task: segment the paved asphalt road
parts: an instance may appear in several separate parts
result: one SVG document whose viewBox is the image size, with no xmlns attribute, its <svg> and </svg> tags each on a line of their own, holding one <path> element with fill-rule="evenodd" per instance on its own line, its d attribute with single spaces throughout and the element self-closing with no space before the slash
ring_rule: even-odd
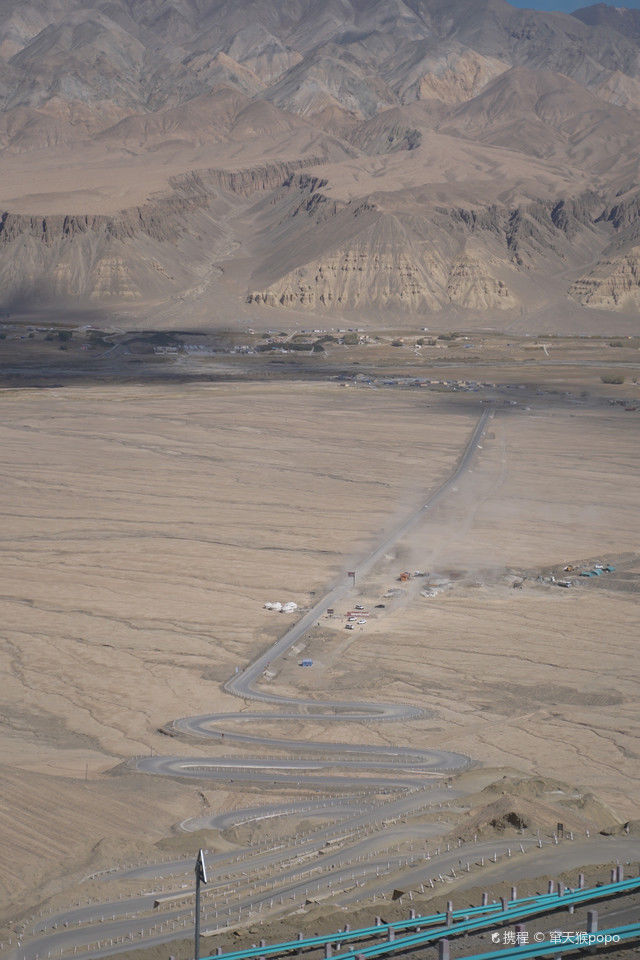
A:
<svg viewBox="0 0 640 960">
<path fill-rule="evenodd" d="M 435 773 L 467 767 L 470 758 L 446 751 L 419 750 L 405 747 L 357 745 L 280 739 L 234 732 L 227 728 L 235 722 L 253 720 L 263 731 L 266 720 L 298 720 L 301 715 L 339 721 L 409 720 L 423 715 L 421 709 L 405 704 L 313 700 L 293 697 L 279 697 L 254 686 L 267 667 L 288 651 L 325 612 L 352 591 L 343 577 L 272 647 L 224 686 L 231 694 L 277 706 L 279 711 L 267 715 L 255 714 L 208 715 L 175 721 L 175 730 L 201 738 L 211 737 L 258 747 L 263 754 L 257 758 L 151 757 L 137 760 L 137 769 L 157 775 L 228 781 L 237 780 L 324 791 L 394 793 L 387 801 L 350 803 L 336 808 L 336 798 L 327 798 L 324 811 L 328 820 L 339 818 L 339 823 L 326 823 L 288 847 L 284 842 L 262 852 L 250 851 L 252 873 L 257 876 L 265 870 L 272 888 L 259 895 L 260 880 L 252 881 L 245 893 L 234 896 L 234 909 L 272 902 L 276 886 L 279 898 L 301 896 L 310 889 L 348 883 L 354 874 L 353 861 L 367 858 L 366 874 L 375 876 L 402 867 L 402 859 L 383 852 L 390 834 L 402 835 L 402 828 L 389 826 L 388 822 L 429 806 L 452 802 L 456 795 L 429 777 Z M 169 929 L 185 917 L 185 908 L 168 906 L 161 918 L 167 929 L 157 937 L 152 929 L 154 920 L 129 914 L 149 911 L 150 894 L 123 901 L 85 907 L 55 918 L 56 930 L 47 922 L 32 930 L 38 937 L 18 954 L 30 958 L 63 948 L 81 952 L 94 933 L 104 946 L 89 949 L 93 957 L 119 948 L 107 942 L 124 937 L 142 939 L 141 932 L 146 930 L 145 943 L 160 942 L 185 934 Z M 482 437 L 491 412 L 484 409 L 455 468 L 447 480 L 389 534 L 356 566 L 356 577 L 361 581 L 379 560 L 435 506 L 468 467 Z M 122 875 L 144 881 L 184 870 L 184 862 L 137 868 Z M 228 855 L 217 855 L 210 862 L 226 860 L 226 883 L 240 887 L 247 876 L 244 856 L 233 866 Z M 323 860 L 319 878 L 304 863 L 305 856 L 315 856 L 329 843 L 341 840 L 341 848 Z M 255 819 L 286 813 L 287 804 L 254 808 L 248 816 Z M 270 758 L 263 752 L 269 749 L 316 756 L 290 759 Z M 322 805 L 315 802 L 314 815 L 322 813 Z M 224 908 L 215 923 L 223 922 Z"/>
<path fill-rule="evenodd" d="M 138 759 L 137 768 L 156 775 L 245 782 L 338 792 L 342 795 L 259 806 L 185 822 L 184 829 L 225 828 L 235 824 L 285 816 L 322 817 L 324 822 L 302 836 L 206 857 L 212 875 L 203 900 L 203 929 L 235 925 L 239 911 L 285 910 L 307 897 L 331 897 L 334 904 L 346 907 L 389 891 L 391 882 L 414 888 L 430 877 L 445 884 L 454 873 L 476 887 L 480 868 L 484 883 L 542 875 L 589 863 L 640 858 L 640 843 L 624 838 L 594 838 L 538 848 L 537 838 L 521 837 L 526 854 L 521 854 L 519 841 L 498 839 L 425 854 L 431 838 L 442 830 L 442 823 L 405 823 L 403 818 L 437 807 L 443 817 L 459 795 L 434 777 L 434 773 L 466 767 L 470 758 L 445 751 L 276 739 L 264 735 L 267 721 L 318 717 L 325 721 L 412 720 L 424 712 L 413 706 L 400 704 L 343 702 L 277 696 L 254 686 L 266 668 L 290 649 L 329 608 L 350 595 L 350 586 L 343 577 L 277 643 L 224 686 L 236 696 L 274 705 L 277 711 L 267 714 L 214 714 L 173 721 L 176 732 L 256 748 L 261 756 L 216 758 L 160 757 Z M 118 901 L 89 904 L 33 923 L 28 942 L 10 954 L 10 960 L 33 960 L 59 956 L 62 949 L 78 957 L 98 957 L 139 946 L 149 946 L 189 936 L 192 922 L 193 863 L 187 860 L 140 865 L 105 873 L 109 880 L 139 881 L 145 892 Z M 355 567 L 359 581 L 449 491 L 469 465 L 492 413 L 483 411 L 452 475 L 422 504 Z M 418 845 L 415 855 L 393 854 L 392 846 L 410 841 Z M 255 723 L 262 734 L 245 734 L 229 728 L 240 723 Z M 626 906 L 617 917 L 611 905 L 611 918 L 623 922 L 636 913 Z M 160 912 L 152 908 L 157 897 L 167 897 Z M 265 755 L 269 749 L 288 755 L 282 759 Z"/>
<path fill-rule="evenodd" d="M 272 759 L 222 759 L 206 761 L 201 758 L 145 757 L 136 761 L 137 770 L 158 775 L 189 777 L 213 780 L 239 780 L 275 785 L 333 789 L 359 789 L 386 786 L 404 789 L 421 786 L 420 775 L 465 768 L 471 761 L 468 757 L 447 751 L 419 750 L 402 747 L 374 746 L 288 740 L 239 733 L 229 729 L 229 724 L 253 721 L 263 729 L 265 722 L 306 718 L 334 719 L 340 721 L 388 720 L 405 721 L 421 716 L 424 712 L 415 706 L 402 704 L 319 700 L 279 696 L 254 686 L 266 669 L 284 655 L 328 610 L 354 591 L 343 575 L 315 605 L 268 650 L 225 684 L 225 689 L 236 696 L 275 705 L 281 710 L 268 714 L 214 714 L 175 720 L 172 726 L 178 731 L 200 737 L 259 746 L 262 751 L 272 749 L 295 753 L 323 752 L 328 760 L 287 761 Z M 492 411 L 486 408 L 481 414 L 453 472 L 420 506 L 393 528 L 355 568 L 356 580 L 362 580 L 385 554 L 427 514 L 451 489 L 469 465 L 479 445 Z M 360 774 L 364 770 L 393 773 L 393 780 L 365 778 Z M 359 775 L 351 777 L 321 772 L 338 766 Z M 310 776 L 312 770 L 320 771 L 321 776 Z"/>
<path fill-rule="evenodd" d="M 313 709 L 321 707 L 337 711 L 357 712 L 362 720 L 364 715 L 397 719 L 407 719 L 419 713 L 416 709 L 392 704 L 361 704 L 354 702 L 341 702 L 305 700 L 281 697 L 262 691 L 256 691 L 253 686 L 268 666 L 290 649 L 322 615 L 339 600 L 344 599 L 351 591 L 351 587 L 344 576 L 331 587 L 327 594 L 321 599 L 265 653 L 259 657 L 243 671 L 231 678 L 225 685 L 226 690 L 238 696 L 277 704 L 281 706 L 294 705 L 299 708 L 304 705 Z M 422 519 L 427 512 L 449 491 L 469 465 L 481 440 L 492 411 L 486 408 L 482 413 L 468 442 L 452 474 L 411 515 L 402 521 L 364 558 L 355 566 L 356 580 L 362 580 L 385 554 Z"/>
</svg>

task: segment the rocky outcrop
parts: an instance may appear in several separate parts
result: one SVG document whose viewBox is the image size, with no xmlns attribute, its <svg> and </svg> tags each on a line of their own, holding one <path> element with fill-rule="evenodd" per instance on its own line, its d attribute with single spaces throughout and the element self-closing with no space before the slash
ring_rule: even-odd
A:
<svg viewBox="0 0 640 960">
<path fill-rule="evenodd" d="M 464 256 L 452 266 L 449 274 L 446 290 L 450 302 L 464 308 L 477 310 L 504 309 L 512 308 L 518 304 L 503 281 L 492 276 L 479 260 L 470 256 Z"/>
<path fill-rule="evenodd" d="M 395 216 L 367 210 L 361 227 L 353 237 L 288 271 L 265 288 L 250 290 L 247 301 L 275 305 L 312 308 L 340 305 L 355 308 L 368 305 L 382 307 L 394 306 L 415 309 L 426 306 L 436 309 L 440 302 L 438 291 L 446 282 L 446 266 L 437 252 L 433 251 L 428 265 L 405 226 Z M 355 210 L 346 212 L 352 227 L 360 214 Z M 336 219 L 335 230 L 344 226 L 345 213 Z"/>
<path fill-rule="evenodd" d="M 435 98 L 451 105 L 461 103 L 475 96 L 493 79 L 510 68 L 508 63 L 491 57 L 483 56 L 471 50 L 465 50 L 460 56 L 448 56 L 446 61 L 420 76 L 412 88 L 417 98 L 421 100 Z"/>
<path fill-rule="evenodd" d="M 613 224 L 634 219 L 629 200 L 623 214 L 620 203 L 608 210 L 602 197 L 593 192 L 557 200 L 530 202 L 515 208 L 496 204 L 475 207 L 413 206 L 411 211 L 389 213 L 389 197 L 374 197 L 355 202 L 336 201 L 327 191 L 327 182 L 309 174 L 293 174 L 272 197 L 273 214 L 265 226 L 265 239 L 280 237 L 282 242 L 271 244 L 263 268 L 257 268 L 247 293 L 246 302 L 311 309 L 339 305 L 344 309 L 399 307 L 408 311 L 439 310 L 452 305 L 470 311 L 510 310 L 520 306 L 521 285 L 514 282 L 517 272 L 529 281 L 542 264 L 570 264 L 593 255 L 594 246 L 610 237 Z"/>
<path fill-rule="evenodd" d="M 354 248 L 338 252 L 320 262 L 306 265 L 265 290 L 250 293 L 247 298 L 248 303 L 264 303 L 272 306 L 317 308 L 337 306 L 356 308 L 363 306 L 390 307 L 401 307 L 414 310 L 423 307 L 437 308 L 441 305 L 433 290 L 433 278 L 430 283 L 425 276 L 425 266 L 402 254 L 397 255 L 390 251 L 373 252 L 359 245 Z M 434 262 L 431 266 L 441 281 L 443 271 L 441 265 Z"/>
<path fill-rule="evenodd" d="M 620 71 L 613 71 L 610 76 L 595 88 L 597 95 L 603 99 L 616 105 L 636 109 L 640 108 L 640 81 L 636 78 L 628 76 Z"/>
<path fill-rule="evenodd" d="M 640 245 L 637 245 L 621 256 L 606 258 L 600 261 L 594 270 L 580 278 L 571 285 L 569 293 L 572 298 L 584 306 L 615 310 L 628 309 L 638 310 L 640 306 Z"/>
<path fill-rule="evenodd" d="M 315 158 L 291 163 L 274 163 L 236 171 L 214 169 L 197 171 L 172 179 L 172 194 L 112 215 L 52 215 L 40 217 L 7 212 L 0 215 L 0 281 L 5 297 L 15 296 L 17 292 L 36 288 L 45 296 L 51 294 L 94 299 L 128 302 L 148 296 L 164 296 L 173 294 L 192 279 L 192 270 L 215 249 L 218 228 L 205 213 L 214 197 L 224 193 L 244 198 L 292 181 L 296 170 L 316 162 Z M 195 232 L 200 245 L 185 256 L 179 246 Z M 316 184 L 315 178 L 309 178 L 305 185 Z M 315 203 L 312 193 L 306 204 Z"/>
<path fill-rule="evenodd" d="M 301 54 L 285 45 L 261 25 L 255 21 L 240 29 L 234 36 L 226 51 L 228 56 L 258 77 L 264 84 L 273 82 L 303 59 Z"/>
<path fill-rule="evenodd" d="M 51 215 L 39 217 L 6 212 L 0 216 L 0 244 L 9 244 L 26 237 L 32 237 L 49 246 L 60 240 L 71 241 L 85 235 L 107 236 L 119 240 L 130 239 L 138 235 L 145 235 L 157 241 L 174 242 L 182 231 L 181 220 L 203 204 L 198 198 L 171 197 L 125 210 L 114 216 L 100 215 Z"/>
<path fill-rule="evenodd" d="M 398 308 L 412 312 L 424 309 L 438 310 L 450 304 L 474 310 L 507 309 L 517 304 L 505 284 L 489 274 L 475 258 L 465 256 L 449 265 L 434 252 L 420 261 L 406 253 L 396 254 L 389 250 L 376 252 L 357 244 L 354 248 L 338 252 L 318 263 L 305 265 L 265 290 L 250 292 L 246 302 L 277 306 L 313 309 L 338 306 L 357 309 L 361 307 Z"/>
<path fill-rule="evenodd" d="M 619 311 L 624 310 L 637 311 L 640 306 L 640 193 L 631 192 L 616 198 L 615 202 L 606 206 L 595 222 L 607 226 L 613 233 L 611 241 L 605 248 L 599 261 L 595 267 L 572 284 L 568 294 L 578 302 L 586 306 Z"/>
<path fill-rule="evenodd" d="M 366 124 L 354 134 L 349 134 L 349 141 L 370 154 L 386 154 L 399 151 L 409 151 L 417 149 L 423 143 L 423 134 L 418 128 L 401 123 L 391 123 L 380 129 L 382 125 L 378 122 L 377 128 L 369 129 L 374 125 Z M 376 120 L 384 119 L 384 115 Z"/>
<path fill-rule="evenodd" d="M 446 228 L 461 229 L 473 235 L 486 233 L 495 235 L 506 248 L 509 259 L 519 267 L 530 265 L 540 256 L 556 255 L 564 259 L 570 252 L 570 242 L 579 234 L 592 229 L 602 217 L 603 199 L 593 192 L 586 192 L 579 197 L 550 201 L 529 203 L 513 208 L 492 205 L 474 208 L 436 208 L 439 223 Z"/>
<path fill-rule="evenodd" d="M 632 193 L 625 196 L 606 208 L 600 216 L 599 221 L 611 224 L 616 232 L 615 242 L 619 245 L 628 244 L 640 239 L 640 194 Z"/>
<path fill-rule="evenodd" d="M 348 224 L 357 231 L 350 239 L 288 269 L 283 257 L 280 261 L 284 267 L 283 274 L 264 286 L 250 289 L 246 301 L 277 306 L 313 309 L 337 306 L 355 309 L 370 306 L 383 309 L 400 308 L 407 311 L 438 310 L 451 304 L 475 310 L 512 308 L 516 303 L 505 283 L 493 275 L 485 259 L 464 251 L 464 240 L 440 233 L 414 217 L 404 218 L 386 213 L 369 204 L 364 210 L 343 208 L 336 214 L 332 232 L 336 234 Z M 305 234 L 300 235 L 299 250 L 306 250 Z M 362 216 L 362 228 L 353 227 Z"/>
<path fill-rule="evenodd" d="M 309 167 L 323 164 L 326 159 L 319 157 L 310 157 L 287 162 L 275 162 L 235 171 L 216 168 L 195 170 L 170 180 L 170 184 L 177 193 L 191 196 L 210 197 L 213 192 L 221 191 L 248 198 L 256 192 L 270 190 L 291 182 L 292 174 L 296 171 Z"/>
</svg>

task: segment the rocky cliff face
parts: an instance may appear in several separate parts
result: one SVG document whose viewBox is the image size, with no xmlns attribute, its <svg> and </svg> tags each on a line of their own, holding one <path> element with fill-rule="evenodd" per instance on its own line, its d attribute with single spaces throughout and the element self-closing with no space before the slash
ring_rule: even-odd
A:
<svg viewBox="0 0 640 960">
<path fill-rule="evenodd" d="M 568 292 L 578 304 L 619 311 L 638 308 L 638 245 L 630 247 L 638 229 L 638 198 L 634 194 L 607 205 L 595 192 L 561 200 L 526 203 L 514 208 L 496 203 L 465 208 L 410 202 L 405 192 L 350 201 L 333 198 L 330 179 L 303 170 L 312 160 L 271 164 L 236 171 L 198 170 L 172 179 L 172 194 L 113 216 L 28 216 L 6 212 L 0 219 L 0 281 L 8 299 L 30 287 L 46 294 L 125 304 L 181 296 L 183 291 L 202 289 L 202 278 L 220 276 L 238 240 L 231 239 L 226 224 L 236 216 L 252 219 L 256 225 L 251 242 L 253 270 L 243 294 L 246 305 L 309 310 L 399 310 L 406 314 L 454 308 L 478 313 L 514 311 L 521 306 L 517 276 L 530 277 L 541 269 L 569 268 L 583 249 L 585 258 L 598 237 L 611 248 L 595 270 L 575 281 Z"/>
<path fill-rule="evenodd" d="M 479 259 L 466 255 L 453 264 L 449 272 L 446 290 L 448 298 L 450 302 L 464 308 L 482 311 L 500 309 L 507 309 L 517 306 L 517 301 L 503 281 L 492 276 L 488 273 L 487 268 Z"/>
<path fill-rule="evenodd" d="M 493 79 L 509 69 L 509 63 L 493 57 L 483 56 L 471 50 L 463 50 L 448 55 L 444 61 L 429 64 L 430 69 L 426 70 L 407 91 L 415 94 L 417 100 L 425 100 L 436 99 L 450 105 L 459 104 L 471 99 L 475 96 Z"/>
<path fill-rule="evenodd" d="M 571 284 L 569 291 L 571 297 L 584 306 L 618 311 L 637 311 L 640 306 L 640 194 L 633 190 L 616 198 L 613 203 L 607 204 L 597 219 L 597 223 L 606 224 L 614 232 L 611 241 L 604 249 L 596 266 Z"/>
<path fill-rule="evenodd" d="M 603 198 L 592 192 L 565 200 L 528 202 L 517 207 L 495 204 L 473 207 L 445 207 L 405 203 L 404 194 L 396 200 L 397 211 L 392 214 L 393 199 L 387 195 L 356 204 L 338 203 L 324 192 L 331 183 L 301 175 L 289 179 L 273 197 L 271 213 L 263 225 L 264 239 L 275 238 L 274 223 L 285 242 L 277 243 L 254 272 L 247 296 L 247 303 L 307 309 L 360 309 L 370 303 L 379 309 L 392 308 L 410 312 L 437 311 L 452 305 L 475 312 L 508 311 L 522 305 L 513 288 L 519 275 L 527 280 L 543 266 L 546 271 L 568 270 L 600 242 L 601 247 L 610 236 L 613 223 L 634 217 L 618 205 L 608 210 Z"/>
<path fill-rule="evenodd" d="M 173 193 L 141 206 L 123 210 L 118 215 L 54 215 L 38 217 L 6 212 L 0 216 L 0 277 L 5 298 L 9 300 L 30 289 L 39 291 L 41 298 L 49 293 L 59 296 L 128 303 L 151 297 L 168 297 L 193 283 L 212 254 L 223 248 L 219 226 L 207 211 L 216 198 L 227 197 L 227 203 L 269 191 L 292 178 L 295 171 L 318 161 L 311 158 L 287 163 L 276 163 L 235 171 L 213 169 L 196 171 L 171 179 Z"/>
<path fill-rule="evenodd" d="M 285 5 L 262 0 L 236 2 L 131 0 L 9 0 L 0 6 L 0 151 L 4 170 L 0 224 L 0 281 L 5 299 L 29 288 L 114 304 L 165 303 L 169 311 L 186 298 L 207 316 L 225 300 L 229 319 L 268 307 L 326 311 L 398 310 L 406 314 L 455 310 L 506 317 L 553 288 L 556 306 L 573 304 L 636 314 L 640 202 L 630 187 L 640 180 L 640 36 L 636 15 L 602 5 L 567 16 L 515 9 L 503 0 L 370 0 L 296 0 Z"/>
<path fill-rule="evenodd" d="M 252 285 L 247 296 L 247 303 L 310 309 L 333 308 L 360 309 L 369 303 L 380 309 L 392 308 L 407 311 L 439 310 L 451 304 L 474 310 L 513 308 L 517 303 L 505 282 L 494 274 L 497 259 L 490 248 L 500 230 L 501 217 L 494 211 L 485 211 L 474 220 L 460 211 L 439 210 L 428 215 L 390 214 L 370 202 L 356 206 L 344 204 L 325 210 L 318 187 L 302 177 L 288 187 L 309 194 L 309 201 L 290 208 L 289 216 L 298 218 L 293 226 L 296 240 L 289 238 L 288 249 L 276 254 L 262 272 L 273 279 L 263 286 Z M 481 220 L 486 245 L 471 236 Z M 466 247 L 472 240 L 477 252 L 473 254 Z M 508 221 L 508 214 L 502 213 L 502 230 Z M 291 200 L 282 194 L 280 202 L 284 206 Z M 508 246 L 503 236 L 504 254 Z M 342 234 L 342 242 L 334 242 Z"/>
<path fill-rule="evenodd" d="M 569 290 L 570 296 L 578 302 L 586 306 L 614 310 L 638 310 L 640 306 L 640 245 L 632 248 L 622 256 L 603 258 L 595 269 L 572 284 Z"/>
<path fill-rule="evenodd" d="M 385 248 L 360 240 L 351 247 L 336 252 L 315 263 L 308 264 L 285 276 L 265 290 L 248 293 L 247 302 L 298 308 L 358 308 L 370 304 L 375 307 L 417 310 L 423 308 L 437 309 L 442 303 L 436 292 L 446 278 L 446 272 L 442 264 L 434 257 L 430 263 L 422 262 L 402 251 Z"/>
<path fill-rule="evenodd" d="M 358 309 L 370 304 L 385 310 L 390 308 L 413 312 L 428 310 L 437 311 L 450 304 L 473 310 L 506 309 L 516 306 L 516 301 L 504 282 L 490 275 L 480 261 L 466 255 L 449 264 L 432 252 L 421 259 L 391 250 L 375 250 L 365 244 L 359 243 L 353 247 L 335 254 L 318 263 L 309 264 L 286 276 L 265 290 L 249 293 L 246 302 L 274 306 L 317 309 L 327 308 Z"/>
<path fill-rule="evenodd" d="M 54 215 L 38 217 L 5 212 L 0 218 L 0 244 L 7 245 L 28 238 L 36 239 L 48 247 L 59 241 L 71 242 L 90 235 L 121 240 L 130 239 L 138 235 L 143 235 L 160 242 L 173 242 L 179 235 L 183 218 L 202 204 L 201 198 L 189 198 L 171 197 L 123 211 L 117 216 L 85 215 Z"/>
<path fill-rule="evenodd" d="M 290 180 L 294 172 L 312 166 L 316 167 L 324 162 L 323 158 L 313 156 L 288 162 L 276 162 L 238 170 L 211 169 L 203 170 L 196 170 L 181 176 L 173 177 L 170 181 L 172 188 L 179 194 L 189 198 L 197 197 L 206 202 L 215 193 L 220 191 L 247 198 L 258 192 L 272 190 Z"/>
</svg>

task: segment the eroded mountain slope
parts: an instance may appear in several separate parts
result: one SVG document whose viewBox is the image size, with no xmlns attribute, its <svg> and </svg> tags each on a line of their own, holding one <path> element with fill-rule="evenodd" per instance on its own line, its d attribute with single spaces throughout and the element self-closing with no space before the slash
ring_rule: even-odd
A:
<svg viewBox="0 0 640 960">
<path fill-rule="evenodd" d="M 594 308 L 634 320 L 639 303 L 637 205 L 631 200 L 640 178 L 640 38 L 634 14 L 599 5 L 568 16 L 515 9 L 503 0 L 374 0 L 294 0 L 285 6 L 266 0 L 151 0 L 141 5 L 122 0 L 7 0 L 0 11 L 0 151 L 4 174 L 0 188 L 0 274 L 5 302 L 61 297 L 128 310 L 132 322 L 144 324 L 188 298 L 192 316 L 258 317 L 266 311 L 388 313 L 445 315 L 458 323 L 493 314 L 506 326 L 542 310 L 562 325 L 564 315 L 581 316 L 587 329 Z"/>
</svg>

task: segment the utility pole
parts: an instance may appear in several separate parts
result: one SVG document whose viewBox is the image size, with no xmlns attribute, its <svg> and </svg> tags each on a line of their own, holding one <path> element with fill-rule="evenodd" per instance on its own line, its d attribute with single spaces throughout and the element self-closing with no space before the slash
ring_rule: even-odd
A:
<svg viewBox="0 0 640 960">
<path fill-rule="evenodd" d="M 200 889 L 201 883 L 208 884 L 203 850 L 200 849 L 195 865 L 195 935 L 194 956 L 195 960 L 199 960 L 200 954 Z"/>
</svg>

